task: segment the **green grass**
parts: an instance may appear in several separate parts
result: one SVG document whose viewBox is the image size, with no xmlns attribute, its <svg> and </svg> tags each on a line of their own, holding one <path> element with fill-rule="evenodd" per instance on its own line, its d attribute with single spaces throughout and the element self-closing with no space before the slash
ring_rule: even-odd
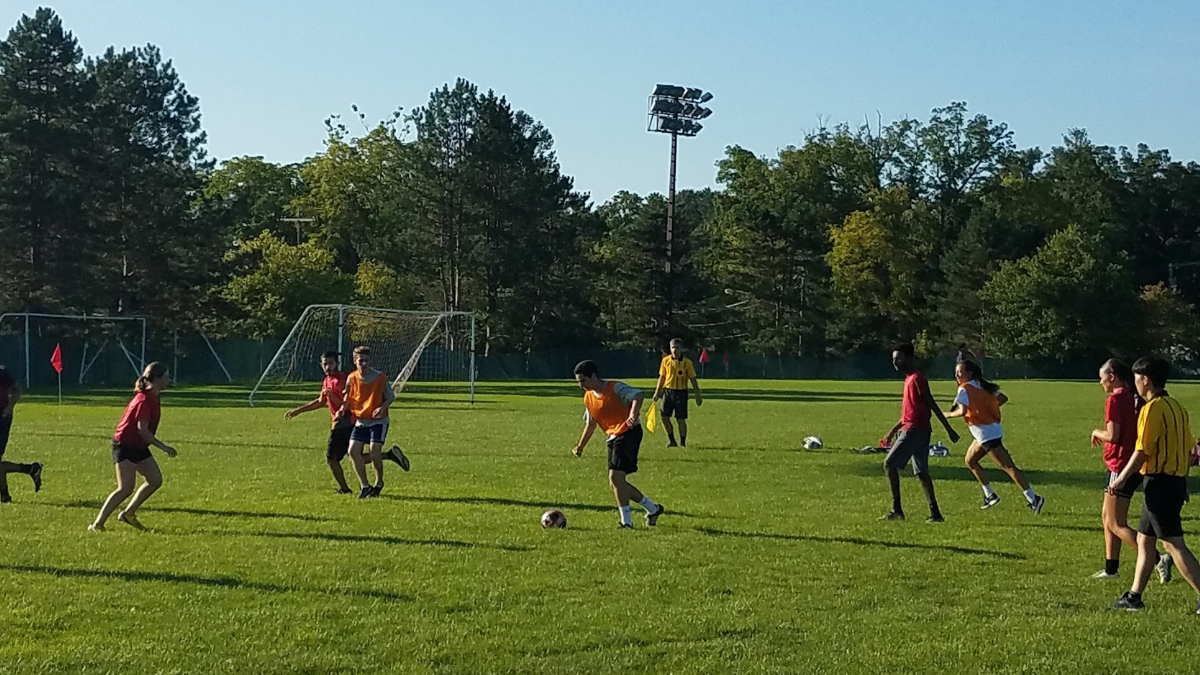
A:
<svg viewBox="0 0 1200 675">
<path fill-rule="evenodd" d="M 707 382 L 707 404 L 693 413 L 692 448 L 666 450 L 662 434 L 647 437 L 635 483 L 671 509 L 656 529 L 628 532 L 618 532 L 599 438 L 580 460 L 569 455 L 581 427 L 579 393 L 570 383 L 486 384 L 474 408 L 446 393 L 407 395 L 394 411 L 392 435 L 411 455 L 414 471 L 404 475 L 389 464 L 384 498 L 365 502 L 335 495 L 323 458 L 327 418 L 318 412 L 285 424 L 281 407 L 248 408 L 235 390 L 181 389 L 167 394 L 161 436 L 180 450 L 179 459 L 159 458 L 167 483 L 140 514 L 152 532 L 138 533 L 113 520 L 105 534 L 84 531 L 114 481 L 107 440 L 126 400 L 126 391 L 71 398 L 61 407 L 39 396 L 19 406 L 7 460 L 46 462 L 45 488 L 35 495 L 23 476 L 9 476 L 16 503 L 0 506 L 0 673 L 815 673 L 1195 673 L 1200 659 L 1200 617 L 1194 616 L 1195 594 L 1179 579 L 1164 588 L 1153 582 L 1141 615 L 1105 609 L 1127 587 L 1135 555 L 1126 550 L 1120 582 L 1092 581 L 1103 557 L 1099 518 L 1103 463 L 1086 440 L 1102 414 L 1103 394 L 1094 383 L 1007 382 L 1007 445 L 1049 503 L 1041 518 L 1028 512 L 1016 487 L 992 472 L 1004 502 L 986 513 L 977 509 L 981 493 L 961 463 L 962 443 L 950 458 L 931 460 L 946 524 L 927 526 L 918 483 L 903 479 L 909 523 L 877 523 L 890 504 L 878 456 L 848 452 L 880 437 L 898 416 L 900 382 Z M 569 529 L 543 532 L 538 516 L 552 506 L 566 511 Z M 1200 411 L 1200 386 L 1179 383 L 1171 389 L 1192 411 Z M 825 450 L 804 453 L 798 443 L 807 433 L 825 436 Z M 951 383 L 938 382 L 934 393 L 948 401 Z M 1195 535 L 1197 520 L 1191 507 L 1185 525 Z"/>
</svg>

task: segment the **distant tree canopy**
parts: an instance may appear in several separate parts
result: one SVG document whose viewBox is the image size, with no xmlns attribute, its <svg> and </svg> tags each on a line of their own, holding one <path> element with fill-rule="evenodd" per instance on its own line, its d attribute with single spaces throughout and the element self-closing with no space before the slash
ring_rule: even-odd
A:
<svg viewBox="0 0 1200 675">
<path fill-rule="evenodd" d="M 147 315 L 159 331 L 199 327 L 211 333 L 279 337 L 309 303 L 342 302 L 411 309 L 473 311 L 479 319 L 481 351 L 523 352 L 567 346 L 657 349 L 677 335 L 693 344 L 770 355 L 830 355 L 879 351 L 895 340 L 914 339 L 929 352 L 968 341 L 991 355 L 1058 361 L 1155 350 L 1190 357 L 1200 345 L 1200 164 L 1173 161 L 1166 150 L 1098 146 L 1077 128 L 1051 149 L 1018 148 L 1008 127 L 957 103 L 933 110 L 928 120 L 817 129 L 770 158 L 733 145 L 717 165 L 718 190 L 682 190 L 677 197 L 672 272 L 666 273 L 665 197 L 622 192 L 596 206 L 559 167 L 549 130 L 505 98 L 462 79 L 434 91 L 424 104 L 373 125 L 355 110 L 366 132 L 354 135 L 338 117 L 328 119 L 325 150 L 298 165 L 277 165 L 257 157 L 237 157 L 216 165 L 207 158 L 199 108 L 171 64 L 153 45 L 86 57 L 54 11 L 44 8 L 20 19 L 0 45 L 0 309 Z"/>
</svg>

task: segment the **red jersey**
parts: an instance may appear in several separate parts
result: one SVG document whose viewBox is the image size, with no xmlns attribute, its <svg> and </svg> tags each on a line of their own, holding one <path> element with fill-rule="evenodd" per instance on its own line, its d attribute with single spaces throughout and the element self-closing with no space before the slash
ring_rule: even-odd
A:
<svg viewBox="0 0 1200 675">
<path fill-rule="evenodd" d="M 137 392 L 127 407 L 114 434 L 114 440 L 126 447 L 144 449 L 149 447 L 138 430 L 138 421 L 148 421 L 147 427 L 152 434 L 156 434 L 161 415 L 160 400 L 156 394 L 143 392 Z"/>
<path fill-rule="evenodd" d="M 347 376 L 340 371 L 336 371 L 331 375 L 327 375 L 322 382 L 322 390 L 320 398 L 329 407 L 333 425 L 338 426 L 337 412 L 340 410 L 346 386 Z M 353 419 L 348 413 L 343 419 L 343 424 L 352 423 Z M 327 391 L 336 392 L 336 397 L 328 395 Z"/>
<path fill-rule="evenodd" d="M 903 393 L 901 428 L 922 431 L 932 431 L 931 420 L 932 411 L 927 402 L 931 396 L 928 382 L 921 372 L 914 372 L 906 377 Z"/>
<path fill-rule="evenodd" d="M 1113 442 L 1105 442 L 1104 447 L 1104 461 L 1109 470 L 1117 473 L 1121 472 L 1134 452 L 1137 440 L 1137 418 L 1133 393 L 1124 387 L 1114 390 L 1108 397 L 1105 408 L 1105 423 L 1114 422 L 1119 428 L 1119 432 Z"/>
</svg>

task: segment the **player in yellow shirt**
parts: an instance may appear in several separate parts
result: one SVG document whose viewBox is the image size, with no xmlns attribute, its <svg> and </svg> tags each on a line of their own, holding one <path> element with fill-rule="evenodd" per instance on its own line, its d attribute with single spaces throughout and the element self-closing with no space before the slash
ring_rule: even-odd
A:
<svg viewBox="0 0 1200 675">
<path fill-rule="evenodd" d="M 697 407 L 702 406 L 702 395 L 694 366 L 691 360 L 684 355 L 683 342 L 679 337 L 670 341 L 670 353 L 664 357 L 660 365 L 659 375 L 653 399 L 656 403 L 663 396 L 662 414 L 664 427 L 668 436 L 668 447 L 676 447 L 676 442 L 671 418 L 675 417 L 679 426 L 679 444 L 686 448 L 688 409 L 688 387 L 689 381 L 696 392 Z"/>
<path fill-rule="evenodd" d="M 1145 500 L 1138 531 L 1138 556 L 1132 588 L 1111 605 L 1115 609 L 1136 611 L 1145 608 L 1142 597 L 1157 558 L 1156 543 L 1159 538 L 1186 581 L 1200 594 L 1200 564 L 1184 542 L 1181 510 L 1188 497 L 1187 477 L 1191 450 L 1195 439 L 1192 435 L 1188 413 L 1165 389 L 1171 365 L 1159 357 L 1144 357 L 1133 365 L 1135 388 L 1147 402 L 1139 413 L 1135 451 L 1125 467 L 1107 490 L 1117 495 L 1136 472 L 1142 474 Z M 1195 612 L 1200 615 L 1200 601 Z"/>
</svg>

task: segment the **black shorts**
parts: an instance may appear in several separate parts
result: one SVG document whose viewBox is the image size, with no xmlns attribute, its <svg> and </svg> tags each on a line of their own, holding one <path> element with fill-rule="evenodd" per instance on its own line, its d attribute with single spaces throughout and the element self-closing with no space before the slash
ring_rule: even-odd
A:
<svg viewBox="0 0 1200 675">
<path fill-rule="evenodd" d="M 990 440 L 981 442 L 980 445 L 985 451 L 989 453 L 999 448 L 1003 447 L 1003 442 L 1002 437 Z"/>
<path fill-rule="evenodd" d="M 638 425 L 631 428 L 621 435 L 611 438 L 607 441 L 608 457 L 608 467 L 610 471 L 620 471 L 630 475 L 638 470 L 638 456 L 643 435 L 642 427 Z"/>
<path fill-rule="evenodd" d="M 1160 538 L 1183 537 L 1181 517 L 1181 510 L 1188 497 L 1186 477 L 1161 474 L 1154 474 L 1145 476 L 1144 487 L 1145 501 L 1138 529 L 1139 533 Z"/>
<path fill-rule="evenodd" d="M 13 417 L 11 416 L 6 417 L 0 416 L 0 458 L 2 458 L 5 453 L 13 421 Z"/>
<path fill-rule="evenodd" d="M 112 440 L 112 453 L 113 463 L 117 464 L 123 461 L 129 461 L 136 464 L 153 457 L 149 448 L 135 448 L 119 444 L 116 440 Z"/>
<path fill-rule="evenodd" d="M 914 429 L 903 429 L 894 438 L 891 447 L 888 451 L 884 464 L 886 468 L 898 470 L 911 461 L 914 474 L 919 475 L 928 471 L 929 457 L 929 446 L 932 432 Z"/>
<path fill-rule="evenodd" d="M 353 429 L 353 424 L 346 424 L 346 425 L 335 427 L 330 430 L 326 453 L 327 461 L 339 462 L 346 457 Z"/>
<path fill-rule="evenodd" d="M 1142 486 L 1143 480 L 1143 476 L 1139 473 L 1135 473 L 1128 478 L 1122 488 L 1115 493 L 1117 497 L 1125 499 L 1132 499 L 1136 491 Z M 1118 472 L 1109 471 L 1107 474 L 1106 487 L 1110 487 L 1119 475 Z"/>
<path fill-rule="evenodd" d="M 688 416 L 689 391 L 685 389 L 678 390 L 674 389 L 666 389 L 663 394 L 662 413 L 664 417 L 674 417 L 679 420 L 686 420 Z"/>
</svg>

